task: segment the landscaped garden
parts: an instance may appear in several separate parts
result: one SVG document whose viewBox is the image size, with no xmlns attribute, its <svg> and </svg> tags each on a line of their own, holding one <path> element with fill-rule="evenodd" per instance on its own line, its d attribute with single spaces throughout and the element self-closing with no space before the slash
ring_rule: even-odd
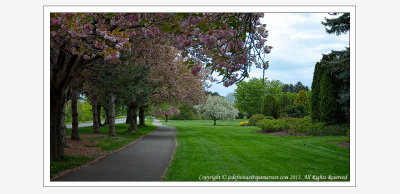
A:
<svg viewBox="0 0 400 194">
<path fill-rule="evenodd" d="M 300 178 L 290 180 L 297 181 L 314 180 L 312 179 L 305 179 L 306 175 L 343 176 L 348 176 L 340 181 L 346 181 L 350 180 L 350 149 L 336 145 L 331 142 L 344 142 L 348 141 L 347 137 L 341 136 L 278 136 L 260 133 L 260 127 L 250 126 L 239 126 L 239 122 L 246 121 L 242 119 L 230 120 L 219 121 L 218 125 L 214 126 L 212 120 L 175 120 L 162 123 L 176 127 L 178 131 L 177 136 L 178 145 L 172 162 L 164 179 L 171 181 L 200 181 L 202 176 L 231 175 L 284 176 L 299 175 Z M 271 178 L 270 181 L 279 181 L 279 179 Z"/>
<path fill-rule="evenodd" d="M 50 13 L 50 59 L 51 63 L 50 78 L 50 176 L 55 181 L 141 181 L 145 180 L 192 181 L 350 181 L 350 51 L 346 44 L 339 50 L 324 54 L 311 52 L 313 57 L 303 64 L 306 74 L 283 81 L 264 76 L 271 63 L 264 58 L 270 53 L 272 48 L 267 41 L 269 31 L 266 24 L 261 23 L 264 13 L 57 13 Z M 350 14 L 341 13 L 317 22 L 317 29 L 338 35 L 349 32 Z M 208 88 L 217 81 L 230 90 L 223 95 Z M 86 167 L 62 176 L 65 171 L 95 160 L 97 160 Z M 263 76 L 249 74 L 252 66 L 258 67 Z M 164 126 L 157 120 L 152 123 L 154 117 L 163 120 Z M 126 146 L 140 138 L 144 137 L 131 146 Z M 283 72 L 293 71 L 291 67 Z M 67 129 L 67 124 L 71 124 L 71 129 Z M 304 85 L 300 80 L 308 82 Z"/>
</svg>

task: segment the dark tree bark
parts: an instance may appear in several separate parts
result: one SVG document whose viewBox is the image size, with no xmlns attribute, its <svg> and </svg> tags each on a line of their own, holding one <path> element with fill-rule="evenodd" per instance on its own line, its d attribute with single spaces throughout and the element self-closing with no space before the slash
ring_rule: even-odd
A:
<svg viewBox="0 0 400 194">
<path fill-rule="evenodd" d="M 215 126 L 216 124 L 216 119 L 213 119 L 214 123 Z"/>
<path fill-rule="evenodd" d="M 137 113 L 138 105 L 135 103 L 134 103 L 129 106 L 129 127 L 128 132 L 137 132 Z"/>
<path fill-rule="evenodd" d="M 146 126 L 145 123 L 145 117 L 144 112 L 145 114 L 145 110 L 144 106 L 139 106 L 139 126 Z"/>
<path fill-rule="evenodd" d="M 55 161 L 64 160 L 63 152 L 62 119 L 62 110 L 65 104 L 65 90 L 69 84 L 72 77 L 71 75 L 77 68 L 81 63 L 80 57 L 76 56 L 68 56 L 64 51 L 64 46 L 61 46 L 60 49 L 51 51 L 51 61 L 50 84 L 50 160 Z"/>
<path fill-rule="evenodd" d="M 99 122 L 98 118 L 99 114 L 98 109 L 98 105 L 97 98 L 94 96 L 92 99 L 92 105 L 93 121 L 93 133 L 97 134 L 100 133 L 99 128 Z"/>
<path fill-rule="evenodd" d="M 102 126 L 104 125 L 101 123 L 101 106 L 102 105 L 98 104 L 97 109 L 98 117 L 99 127 Z"/>
<path fill-rule="evenodd" d="M 168 115 L 165 115 L 165 121 L 168 122 Z"/>
<path fill-rule="evenodd" d="M 99 58 L 98 56 L 94 59 L 86 61 L 78 55 L 70 55 L 65 52 L 65 45 L 61 45 L 58 49 L 51 48 L 50 51 L 50 160 L 55 161 L 64 160 L 63 152 L 62 121 L 62 110 L 65 104 L 65 91 L 70 84 L 71 80 L 82 68 L 86 64 Z"/>
<path fill-rule="evenodd" d="M 49 89 L 51 90 L 50 94 L 51 98 L 50 105 L 50 154 L 50 160 L 53 161 L 57 161 L 62 160 L 64 159 L 63 150 L 63 145 L 62 143 L 63 139 L 61 131 L 62 125 L 62 107 L 64 106 L 63 97 L 57 95 L 55 91 L 53 89 Z"/>
<path fill-rule="evenodd" d="M 78 125 L 78 117 L 77 102 L 78 92 L 76 88 L 73 88 L 72 91 L 71 103 L 72 115 L 72 127 L 71 140 L 80 140 L 79 136 Z"/>
<path fill-rule="evenodd" d="M 66 132 L 65 117 L 65 104 L 62 109 L 62 119 L 61 123 L 62 125 L 61 129 L 62 143 L 63 147 L 68 147 L 66 137 Z"/>
<path fill-rule="evenodd" d="M 130 123 L 129 118 L 130 120 L 130 111 L 128 107 L 127 112 L 126 122 L 124 123 L 129 124 Z"/>
<path fill-rule="evenodd" d="M 115 98 L 113 93 L 110 94 L 110 100 L 109 98 L 110 102 L 109 115 L 109 131 L 108 135 L 112 137 L 115 137 L 115 105 L 114 101 L 115 103 Z"/>
<path fill-rule="evenodd" d="M 57 59 L 51 63 L 50 82 L 50 160 L 55 161 L 64 160 L 63 151 L 63 134 L 62 129 L 64 124 L 62 121 L 62 110 L 65 105 L 65 91 L 69 84 L 72 77 L 73 72 L 80 64 L 81 59 L 77 56 L 67 56 L 63 50 L 64 46 L 61 46 L 56 55 L 51 57 Z"/>
</svg>

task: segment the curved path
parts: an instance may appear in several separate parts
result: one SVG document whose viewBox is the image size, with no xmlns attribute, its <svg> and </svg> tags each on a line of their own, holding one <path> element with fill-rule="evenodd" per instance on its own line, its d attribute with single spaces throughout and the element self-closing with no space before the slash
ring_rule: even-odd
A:
<svg viewBox="0 0 400 194">
<path fill-rule="evenodd" d="M 72 171 L 54 180 L 55 181 L 160 181 L 169 165 L 171 159 L 176 145 L 176 129 L 168 126 L 163 126 L 159 120 L 155 119 L 153 122 L 158 128 L 133 144 L 121 150 L 106 156 L 95 162 Z"/>
<path fill-rule="evenodd" d="M 93 126 L 93 122 L 88 122 L 90 123 L 78 123 L 78 127 L 84 127 Z M 115 124 L 124 123 L 126 122 L 126 118 L 123 118 L 119 119 L 115 119 Z M 68 124 L 70 125 L 66 125 L 66 128 L 72 128 L 72 124 Z M 139 116 L 137 119 L 139 120 Z"/>
</svg>

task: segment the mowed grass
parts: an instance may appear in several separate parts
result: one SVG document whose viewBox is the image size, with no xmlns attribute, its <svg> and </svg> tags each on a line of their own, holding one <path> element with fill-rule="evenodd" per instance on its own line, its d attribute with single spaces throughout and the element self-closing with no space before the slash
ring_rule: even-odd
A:
<svg viewBox="0 0 400 194">
<path fill-rule="evenodd" d="M 132 142 L 142 136 L 149 133 L 158 127 L 151 125 L 153 120 L 149 116 L 146 120 L 146 127 L 138 127 L 138 133 L 126 133 L 128 128 L 129 128 L 129 124 L 115 124 L 116 132 L 116 137 L 110 137 L 106 136 L 100 137 L 93 137 L 85 138 L 81 137 L 81 140 L 88 140 L 92 142 L 97 142 L 92 147 L 98 147 L 107 152 L 112 152 L 110 151 L 116 150 Z M 51 162 L 50 165 L 50 176 L 52 177 L 61 171 L 77 167 L 87 163 L 99 157 L 99 156 L 92 157 L 84 156 L 66 156 L 64 161 Z M 93 127 L 91 126 L 89 127 L 79 127 L 79 135 L 89 134 L 93 134 Z M 104 126 L 99 128 L 100 130 L 100 134 L 108 135 L 108 126 Z M 66 133 L 67 135 L 67 139 L 70 139 L 71 133 L 71 129 L 67 129 Z"/>
<path fill-rule="evenodd" d="M 346 137 L 332 136 L 321 137 L 313 136 L 274 136 L 252 132 L 260 129 L 257 127 L 238 125 L 242 120 L 217 121 L 217 126 L 213 126 L 213 121 L 209 120 L 199 120 L 183 121 L 171 120 L 162 124 L 176 127 L 178 131 L 177 136 L 178 145 L 173 159 L 164 180 L 171 181 L 197 181 L 204 180 L 204 176 L 220 176 L 219 181 L 225 181 L 228 179 L 223 179 L 222 175 L 257 176 L 288 176 L 288 180 L 285 177 L 277 179 L 276 178 L 267 179 L 273 181 L 312 181 L 317 180 L 316 178 L 321 177 L 320 181 L 326 176 L 324 181 L 329 181 L 328 176 L 347 176 L 346 180 L 336 179 L 336 181 L 350 181 L 350 150 L 327 142 L 342 142 L 346 141 Z M 236 181 L 254 180 L 244 178 L 240 178 Z"/>
</svg>

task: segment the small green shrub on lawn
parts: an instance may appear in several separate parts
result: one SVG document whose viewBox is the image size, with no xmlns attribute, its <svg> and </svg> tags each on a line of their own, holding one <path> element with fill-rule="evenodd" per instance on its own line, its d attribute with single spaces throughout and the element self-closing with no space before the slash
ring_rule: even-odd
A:
<svg viewBox="0 0 400 194">
<path fill-rule="evenodd" d="M 256 126 L 260 127 L 263 131 L 268 132 L 282 131 L 282 126 L 279 122 L 278 120 L 263 119 L 259 121 L 258 121 L 256 125 Z"/>
<path fill-rule="evenodd" d="M 349 124 L 343 124 L 331 125 L 325 126 L 325 122 L 312 122 L 311 117 L 307 116 L 301 119 L 297 118 L 289 118 L 269 119 L 265 118 L 257 122 L 256 126 L 260 127 L 263 131 L 267 132 L 271 132 L 282 131 L 286 132 L 290 135 L 294 135 L 298 133 L 303 133 L 307 135 L 316 136 L 348 136 L 350 128 Z"/>
<path fill-rule="evenodd" d="M 249 124 L 252 126 L 256 126 L 257 122 L 261 120 L 266 118 L 264 115 L 260 114 L 255 114 L 257 115 L 253 115 L 249 120 Z"/>
</svg>

